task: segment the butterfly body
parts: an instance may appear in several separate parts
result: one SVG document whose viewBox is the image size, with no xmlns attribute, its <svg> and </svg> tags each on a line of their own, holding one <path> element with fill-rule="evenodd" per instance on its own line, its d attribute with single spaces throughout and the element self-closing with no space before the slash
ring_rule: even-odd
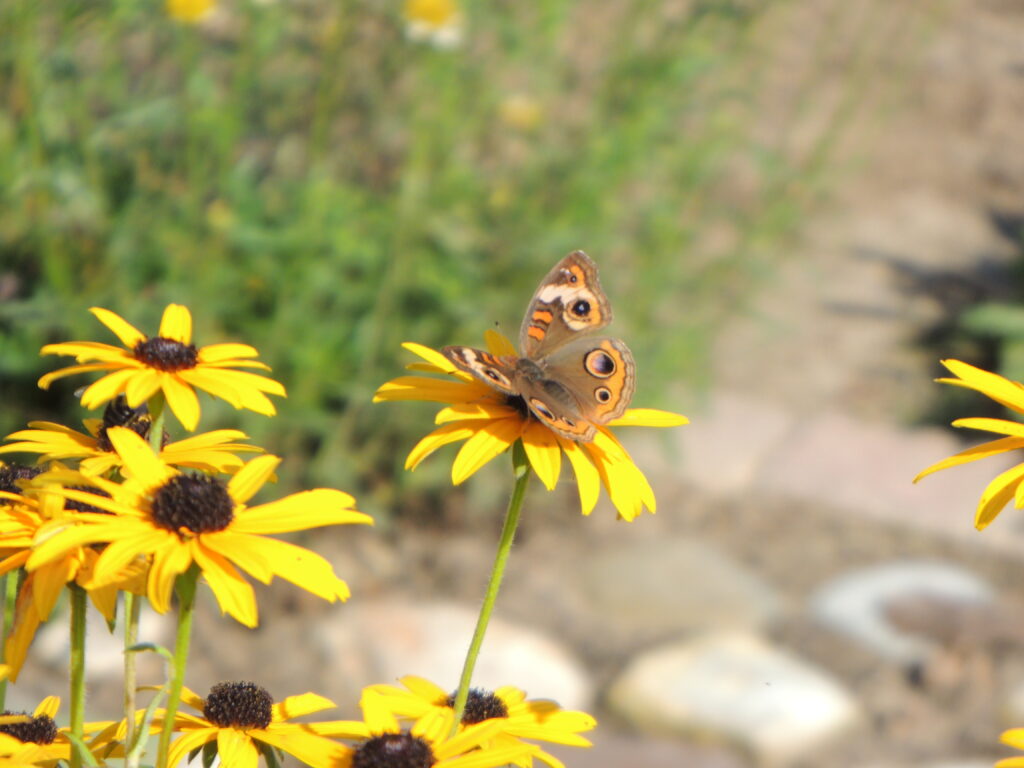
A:
<svg viewBox="0 0 1024 768">
<path fill-rule="evenodd" d="M 635 365 L 628 347 L 618 339 L 590 335 L 612 322 L 611 307 L 598 281 L 596 264 L 584 253 L 577 250 L 559 261 L 543 280 L 532 298 L 520 330 L 520 357 L 495 355 L 475 348 L 456 346 L 445 347 L 442 352 L 455 366 L 510 397 L 521 397 L 533 415 L 559 435 L 580 442 L 593 441 L 598 426 L 622 415 L 630 402 L 635 386 Z"/>
</svg>

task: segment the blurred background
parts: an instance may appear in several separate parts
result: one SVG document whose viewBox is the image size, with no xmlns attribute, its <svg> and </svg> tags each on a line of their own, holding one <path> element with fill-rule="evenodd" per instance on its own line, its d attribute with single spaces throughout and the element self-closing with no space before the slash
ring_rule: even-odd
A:
<svg viewBox="0 0 1024 768">
<path fill-rule="evenodd" d="M 557 753 L 577 768 L 799 766 L 974 768 L 994 761 L 1002 728 L 1024 724 L 1024 530 L 1011 509 L 981 535 L 971 526 L 978 495 L 1004 465 L 999 459 L 910 483 L 920 469 L 964 447 L 945 425 L 954 417 L 999 414 L 982 396 L 932 384 L 945 356 L 1024 378 L 1024 313 L 1019 307 L 1024 219 L 1024 6 L 1013 0 L 775 0 L 640 0 L 501 2 L 460 6 L 452 0 L 178 0 L 140 3 L 11 0 L 0 5 L 0 426 L 5 435 L 35 418 L 80 423 L 73 378 L 40 392 L 35 380 L 60 362 L 37 355 L 41 344 L 79 338 L 117 343 L 86 310 L 102 305 L 152 334 L 167 302 L 191 307 L 197 345 L 236 340 L 254 344 L 290 393 L 272 420 L 202 398 L 203 428 L 238 427 L 284 460 L 275 494 L 323 484 L 352 491 L 379 523 L 373 531 L 326 531 L 315 542 L 354 589 L 347 607 L 319 605 L 285 586 L 260 589 L 261 627 L 252 633 L 217 616 L 207 593 L 188 684 L 201 692 L 220 679 L 257 679 L 279 698 L 311 689 L 335 699 L 353 717 L 359 686 L 417 672 L 453 689 L 496 543 L 509 477 L 505 459 L 453 490 L 448 449 L 406 474 L 401 459 L 433 423 L 431 405 L 370 403 L 373 390 L 412 360 L 400 342 L 479 344 L 488 327 L 514 336 L 534 287 L 560 256 L 578 247 L 593 255 L 640 374 L 634 404 L 686 412 L 690 427 L 624 437 L 659 496 L 659 513 L 625 525 L 605 502 L 583 520 L 569 476 L 553 494 L 534 486 L 479 671 L 481 685 L 513 684 L 599 716 L 594 749 Z M 33 663 L 11 695 L 34 701 L 63 687 L 63 626 L 37 639 Z M 115 714 L 120 654 L 97 625 L 91 716 Z M 142 631 L 170 643 L 167 621 L 150 616 Z"/>
</svg>

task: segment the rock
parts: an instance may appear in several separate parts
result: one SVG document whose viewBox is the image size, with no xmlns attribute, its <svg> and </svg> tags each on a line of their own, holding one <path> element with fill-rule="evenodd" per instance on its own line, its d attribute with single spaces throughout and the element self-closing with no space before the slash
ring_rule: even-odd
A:
<svg viewBox="0 0 1024 768">
<path fill-rule="evenodd" d="M 924 663 L 939 643 L 951 644 L 963 632 L 970 616 L 970 607 L 987 607 L 995 600 L 991 588 L 974 575 L 954 565 L 937 561 L 911 561 L 907 560 L 878 565 L 848 573 L 825 584 L 811 597 L 810 611 L 816 620 L 838 633 L 855 640 L 887 659 L 902 664 Z"/>
<path fill-rule="evenodd" d="M 350 603 L 343 612 L 337 612 L 313 627 L 310 640 L 324 660 L 324 677 L 327 695 L 338 701 L 358 701 L 360 688 L 375 683 L 392 683 L 405 674 L 421 675 L 454 692 L 478 615 L 477 611 L 454 602 L 390 600 L 367 604 Z M 593 702 L 593 685 L 582 666 L 562 644 L 539 633 L 492 617 L 474 675 L 473 685 L 490 689 L 509 684 L 525 690 L 530 698 L 548 698 L 558 701 L 564 708 L 588 710 Z"/>
<path fill-rule="evenodd" d="M 694 640 L 663 646 L 636 658 L 612 685 L 607 699 L 610 707 L 636 727 L 648 732 L 686 735 L 705 740 L 730 742 L 750 753 L 759 765 L 783 765 L 808 755 L 855 724 L 859 720 L 858 705 L 840 685 L 824 673 L 774 647 L 756 635 L 741 633 L 717 633 Z"/>
<path fill-rule="evenodd" d="M 708 542 L 688 537 L 675 536 L 615 543 L 589 555 L 571 574 L 592 615 L 616 618 L 605 631 L 605 639 L 627 648 L 642 643 L 690 632 L 714 629 L 756 629 L 764 627 L 782 613 L 784 602 L 780 594 L 758 577 Z"/>
</svg>

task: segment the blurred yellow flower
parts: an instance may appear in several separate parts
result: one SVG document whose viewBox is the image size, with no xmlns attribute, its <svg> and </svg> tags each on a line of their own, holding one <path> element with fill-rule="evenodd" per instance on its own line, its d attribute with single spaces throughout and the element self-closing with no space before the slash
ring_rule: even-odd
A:
<svg viewBox="0 0 1024 768">
<path fill-rule="evenodd" d="M 530 96 L 523 94 L 513 94 L 506 97 L 499 106 L 499 114 L 502 121 L 507 125 L 521 131 L 530 131 L 536 128 L 541 122 L 543 114 L 540 104 Z"/>
<path fill-rule="evenodd" d="M 212 12 L 216 5 L 216 0 L 166 0 L 166 13 L 176 20 L 188 23 L 193 23 L 199 21 Z"/>
<path fill-rule="evenodd" d="M 312 693 L 287 697 L 276 704 L 265 688 L 250 682 L 224 682 L 214 685 L 205 699 L 187 688 L 182 690 L 182 702 L 200 714 L 176 713 L 174 731 L 182 733 L 171 745 L 167 765 L 180 766 L 189 753 L 214 743 L 222 765 L 256 768 L 263 752 L 270 749 L 279 749 L 296 757 L 304 764 L 316 768 L 337 768 L 347 752 L 344 746 L 312 732 L 310 724 L 287 722 L 293 719 L 336 706 L 330 700 Z M 161 725 L 163 712 L 159 712 L 153 723 L 155 728 Z"/>
<path fill-rule="evenodd" d="M 953 426 L 980 430 L 1002 435 L 1003 437 L 975 446 L 934 464 L 921 472 L 913 479 L 915 483 L 924 477 L 937 471 L 1015 450 L 1024 448 L 1024 423 L 992 418 L 962 418 L 952 422 Z M 936 381 L 978 391 L 1015 412 L 1024 415 L 1024 385 L 960 361 L 951 359 L 940 361 L 957 378 L 941 378 Z M 1016 508 L 1024 508 L 1024 463 L 1020 463 L 995 477 L 983 491 L 976 511 L 975 526 L 979 531 L 988 526 L 1010 501 L 1014 500 Z"/>
<path fill-rule="evenodd" d="M 408 366 L 413 370 L 445 374 L 454 377 L 446 380 L 419 376 L 400 377 L 384 384 L 376 392 L 373 401 L 418 400 L 448 403 L 437 415 L 435 421 L 442 425 L 422 439 L 407 456 L 405 468 L 411 470 L 437 449 L 450 443 L 465 441 L 453 463 L 452 480 L 456 486 L 521 439 L 531 466 L 543 484 L 550 490 L 554 490 L 560 475 L 562 453 L 568 458 L 576 477 L 582 514 L 589 514 L 596 505 L 602 484 L 622 519 L 631 521 L 647 509 L 654 513 L 656 506 L 654 494 L 646 478 L 608 426 L 641 426 L 666 427 L 687 424 L 688 420 L 683 415 L 652 409 L 629 409 L 619 418 L 599 426 L 592 442 L 577 442 L 558 435 L 533 416 L 520 398 L 509 398 L 458 369 L 439 352 L 418 344 L 404 343 L 404 347 L 428 362 Z M 485 334 L 490 353 L 497 355 L 515 355 L 511 342 L 494 331 Z"/>
<path fill-rule="evenodd" d="M 456 0 L 406 0 L 403 13 L 406 21 L 406 33 L 410 39 L 424 41 L 441 48 L 449 48 L 457 46 L 462 41 L 463 25 L 462 13 Z"/>
<path fill-rule="evenodd" d="M 337 768 L 353 766 L 430 766 L 434 768 L 496 768 L 510 764 L 522 765 L 523 757 L 539 754 L 539 748 L 521 741 L 496 745 L 490 742 L 501 732 L 501 723 L 494 719 L 460 728 L 453 736 L 451 731 L 454 712 L 439 710 L 420 719 L 408 730 L 403 729 L 380 694 L 369 688 L 364 690 L 360 703 L 363 714 L 362 721 L 340 721 L 310 724 L 308 728 L 315 733 L 357 742 L 346 750 L 345 758 L 337 764 Z"/>
<path fill-rule="evenodd" d="M 198 348 L 191 343 L 192 318 L 188 308 L 172 303 L 165 308 L 157 337 L 148 337 L 115 313 L 95 306 L 90 311 L 120 339 L 125 348 L 89 341 L 56 343 L 43 346 L 41 354 L 75 355 L 78 364 L 46 374 L 37 383 L 45 391 L 54 380 L 82 372 L 110 371 L 87 388 L 80 399 L 86 409 L 96 408 L 124 392 L 129 407 L 135 408 L 159 391 L 163 392 L 169 407 L 186 429 L 193 432 L 201 414 L 194 388 L 201 389 L 228 402 L 238 409 L 244 408 L 269 416 L 277 412 L 265 393 L 285 396 L 285 388 L 277 381 L 236 368 L 270 369 L 267 365 L 251 359 L 258 355 L 257 350 L 249 345 L 237 343 L 221 343 Z"/>
<path fill-rule="evenodd" d="M 485 747 L 512 748 L 524 738 L 571 746 L 588 747 L 592 744 L 579 733 L 594 729 L 596 720 L 585 712 L 563 710 L 552 700 L 527 700 L 525 692 L 512 686 L 504 686 L 492 692 L 470 689 L 460 729 L 495 718 L 500 722 L 500 730 L 484 743 Z M 395 716 L 421 722 L 437 717 L 447 711 L 450 718 L 454 697 L 432 682 L 418 676 L 404 676 L 400 681 L 404 687 L 388 685 L 375 685 L 365 689 L 380 695 L 382 704 Z M 554 768 L 565 768 L 560 760 L 543 751 L 525 754 L 512 762 L 522 768 L 531 768 L 534 758 Z"/>
</svg>

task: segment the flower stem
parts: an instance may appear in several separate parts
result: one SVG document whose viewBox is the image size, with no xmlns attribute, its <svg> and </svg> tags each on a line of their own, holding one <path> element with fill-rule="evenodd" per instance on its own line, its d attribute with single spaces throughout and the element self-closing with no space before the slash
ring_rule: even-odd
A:
<svg viewBox="0 0 1024 768">
<path fill-rule="evenodd" d="M 80 741 L 83 733 L 85 702 L 85 660 L 86 614 L 87 604 L 85 590 L 76 583 L 72 582 L 68 586 L 71 594 L 70 649 L 70 733 Z M 81 756 L 77 749 L 72 749 L 70 755 L 70 768 L 81 768 Z"/>
<path fill-rule="evenodd" d="M 157 757 L 157 768 L 168 768 L 168 754 L 171 736 L 174 729 L 177 708 L 180 702 L 190 643 L 191 629 L 194 613 L 194 602 L 199 569 L 194 562 L 189 569 L 178 577 L 176 589 L 179 600 L 178 624 L 173 666 L 163 727 L 160 736 Z"/>
<path fill-rule="evenodd" d="M 513 468 L 516 481 L 509 503 L 492 571 L 476 626 L 465 661 L 454 703 L 454 717 L 451 734 L 454 735 L 462 718 L 469 692 L 473 672 L 496 600 L 520 517 L 524 497 L 530 474 L 530 466 L 521 441 L 517 441 L 513 448 Z"/>
<path fill-rule="evenodd" d="M 127 750 L 133 745 L 135 734 L 135 717 L 137 674 L 136 664 L 137 654 L 133 652 L 126 652 L 124 660 L 124 707 L 126 730 L 124 742 Z M 141 601 L 135 594 L 125 591 L 124 596 L 124 648 L 128 649 L 137 643 L 140 617 Z M 137 768 L 140 756 L 137 752 L 126 757 L 126 768 Z"/>
<path fill-rule="evenodd" d="M 17 597 L 19 593 L 24 571 L 20 569 L 8 572 L 3 578 L 4 594 L 2 632 L 0 636 L 0 656 L 6 661 L 6 641 L 13 629 Z M 7 687 L 7 682 L 6 678 L 0 682 L 0 711 L 6 710 L 5 706 Z"/>
<path fill-rule="evenodd" d="M 150 447 L 158 457 L 163 446 L 163 428 L 165 417 L 165 398 L 162 391 L 158 391 L 149 400 L 147 404 L 152 421 L 151 422 L 148 440 Z"/>
</svg>

